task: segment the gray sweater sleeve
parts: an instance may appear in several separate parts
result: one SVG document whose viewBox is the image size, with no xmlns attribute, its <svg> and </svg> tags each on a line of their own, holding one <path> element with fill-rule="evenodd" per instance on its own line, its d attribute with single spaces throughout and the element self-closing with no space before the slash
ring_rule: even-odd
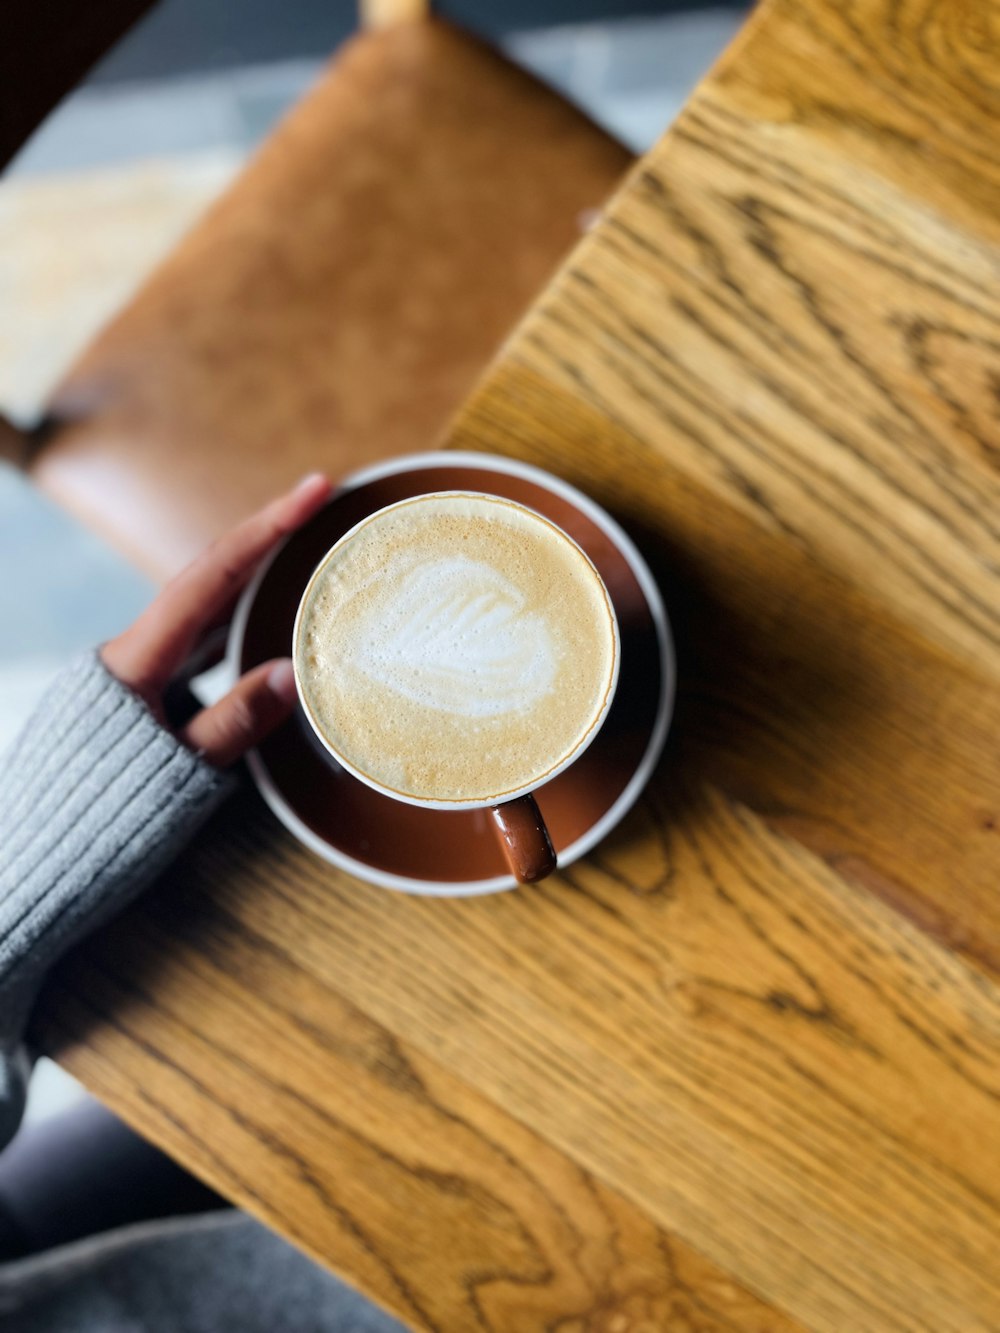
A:
<svg viewBox="0 0 1000 1333">
<path fill-rule="evenodd" d="M 27 1063 L 21 1044 L 25 1023 L 47 969 L 75 942 L 119 910 L 163 869 L 202 823 L 232 780 L 190 751 L 158 723 L 146 705 L 106 671 L 95 651 L 75 661 L 53 684 L 10 751 L 0 758 L 0 1148 L 14 1134 L 23 1109 Z"/>
</svg>

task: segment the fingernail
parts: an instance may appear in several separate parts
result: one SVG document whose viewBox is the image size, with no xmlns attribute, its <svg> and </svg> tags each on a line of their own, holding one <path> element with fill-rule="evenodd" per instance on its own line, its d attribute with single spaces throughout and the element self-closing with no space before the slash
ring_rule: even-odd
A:
<svg viewBox="0 0 1000 1333">
<path fill-rule="evenodd" d="M 303 477 L 297 484 L 295 488 L 296 491 L 302 491 L 313 488 L 321 482 L 329 487 L 329 482 L 325 475 L 319 471 L 314 471 Z"/>
<path fill-rule="evenodd" d="M 274 664 L 267 676 L 267 684 L 270 691 L 285 703 L 295 702 L 297 693 L 293 663 L 290 659 L 284 659 Z"/>
</svg>

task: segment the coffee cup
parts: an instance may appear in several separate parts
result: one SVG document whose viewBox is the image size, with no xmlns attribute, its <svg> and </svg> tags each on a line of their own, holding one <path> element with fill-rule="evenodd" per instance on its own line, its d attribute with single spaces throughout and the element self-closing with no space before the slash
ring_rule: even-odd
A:
<svg viewBox="0 0 1000 1333">
<path fill-rule="evenodd" d="M 434 810 L 490 810 L 497 839 L 512 874 L 521 882 L 535 882 L 554 870 L 557 858 L 533 793 L 574 763 L 597 735 L 614 697 L 620 665 L 619 631 L 613 603 L 592 561 L 560 527 L 531 508 L 503 497 L 474 491 L 439 491 L 407 498 L 368 515 L 340 538 L 316 565 L 299 602 L 293 633 L 293 657 L 300 701 L 310 726 L 332 761 L 370 788 L 397 801 Z"/>
</svg>

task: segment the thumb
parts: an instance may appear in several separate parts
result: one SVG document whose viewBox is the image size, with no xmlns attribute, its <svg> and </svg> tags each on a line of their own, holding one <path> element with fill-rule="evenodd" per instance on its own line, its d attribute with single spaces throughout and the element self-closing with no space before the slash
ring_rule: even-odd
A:
<svg viewBox="0 0 1000 1333">
<path fill-rule="evenodd" d="M 209 764 L 220 768 L 228 766 L 240 758 L 289 716 L 297 699 L 292 662 L 288 659 L 278 659 L 260 665 L 244 675 L 222 700 L 198 713 L 179 733 L 180 739 L 189 748 L 201 753 Z"/>
</svg>

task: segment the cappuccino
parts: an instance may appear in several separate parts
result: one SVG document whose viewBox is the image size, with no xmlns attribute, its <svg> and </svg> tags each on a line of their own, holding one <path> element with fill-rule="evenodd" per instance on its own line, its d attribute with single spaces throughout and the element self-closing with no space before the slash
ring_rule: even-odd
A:
<svg viewBox="0 0 1000 1333">
<path fill-rule="evenodd" d="M 313 725 L 338 760 L 363 780 L 403 800 L 440 806 L 485 804 L 507 800 L 548 780 L 586 746 L 602 722 L 618 675 L 618 642 L 614 610 L 600 577 L 582 550 L 549 520 L 514 502 L 478 493 L 444 492 L 402 501 L 366 519 L 339 541 L 315 572 L 301 603 L 295 631 L 294 659 L 301 698 Z"/>
</svg>

